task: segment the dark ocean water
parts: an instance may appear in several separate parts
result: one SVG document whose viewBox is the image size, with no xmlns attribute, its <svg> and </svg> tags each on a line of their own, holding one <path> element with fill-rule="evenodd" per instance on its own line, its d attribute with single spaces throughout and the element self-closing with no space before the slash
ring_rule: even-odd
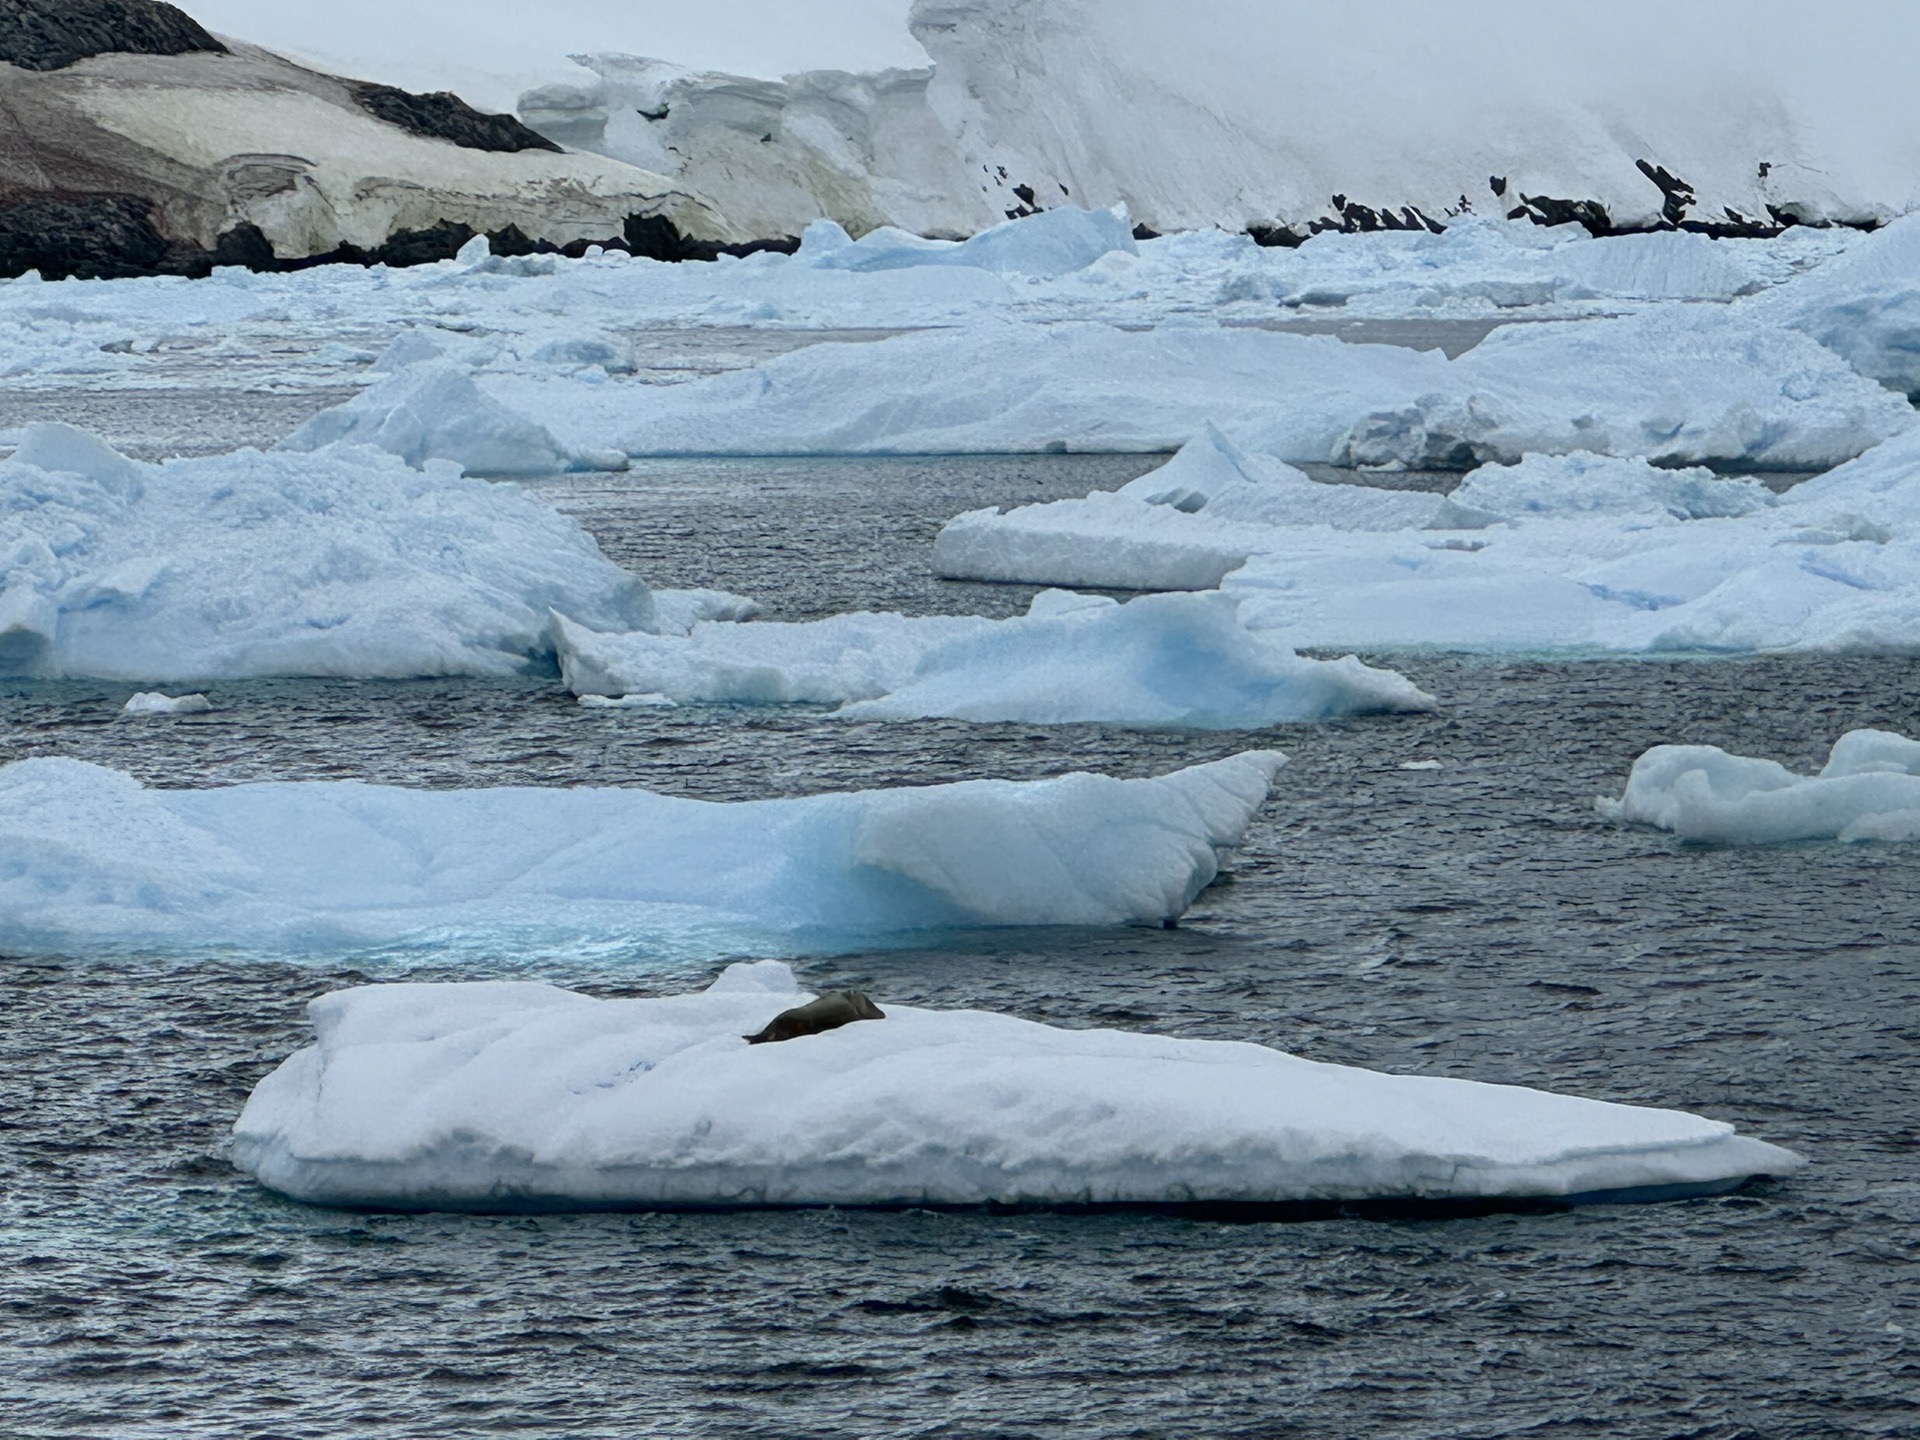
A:
<svg viewBox="0 0 1920 1440">
<path fill-rule="evenodd" d="M 1472 1219 L 1223 1225 L 1168 1218 L 845 1213 L 510 1218 L 361 1215 L 308 1209 L 264 1194 L 226 1164 L 223 1137 L 252 1083 L 304 1040 L 303 1004 L 365 974 L 345 963 L 0 957 L 0 1437 L 764 1436 L 1759 1437 L 1920 1435 L 1920 849 L 1904 846 L 1707 850 L 1602 823 L 1591 808 L 1649 744 L 1695 740 L 1811 766 L 1842 731 L 1866 723 L 1916 733 L 1920 660 L 1824 658 L 1565 665 L 1403 656 L 1393 662 L 1444 701 L 1440 713 L 1241 734 L 1132 734 L 1097 726 L 850 725 L 808 710 L 583 711 L 547 681 L 216 685 L 214 715 L 135 723 L 114 718 L 131 686 L 29 686 L 0 695 L 0 758 L 73 754 L 171 785 L 342 775 L 426 785 L 626 783 L 719 799 L 1087 768 L 1146 775 L 1260 744 L 1292 755 L 1236 869 L 1177 930 L 985 932 L 953 936 L 938 948 L 798 958 L 808 984 L 854 984 L 886 1002 L 997 1007 L 1046 1021 L 1264 1041 L 1319 1059 L 1544 1087 L 1709 1113 L 1808 1155 L 1809 1170 L 1717 1200 Z M 1151 460 L 666 462 L 551 488 L 622 559 L 661 583 L 718 585 L 761 595 L 790 617 L 857 606 L 1012 613 L 1031 591 L 933 581 L 926 542 L 955 510 L 1120 484 Z M 535 973 L 602 993 L 651 993 L 699 984 L 718 964 L 640 975 L 555 956 Z M 434 976 L 490 974 L 467 959 Z"/>
</svg>

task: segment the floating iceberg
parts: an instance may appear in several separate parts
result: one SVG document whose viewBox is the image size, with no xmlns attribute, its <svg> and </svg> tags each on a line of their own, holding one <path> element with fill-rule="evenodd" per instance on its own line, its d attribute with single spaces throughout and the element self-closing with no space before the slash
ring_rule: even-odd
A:
<svg viewBox="0 0 1920 1440">
<path fill-rule="evenodd" d="M 1638 1199 L 1726 1190 L 1755 1175 L 1785 1175 L 1804 1165 L 1797 1155 L 1700 1116 L 1446 1078 L 1392 1075 L 1303 1059 L 1258 1045 L 1049 1026 L 989 1012 L 927 1010 L 887 1003 L 885 1018 L 770 1045 L 745 1042 L 776 1014 L 808 999 L 784 963 L 734 964 L 703 994 L 611 1001 L 529 983 L 395 984 L 333 992 L 308 1007 L 318 1038 L 258 1084 L 234 1128 L 234 1161 L 268 1187 L 314 1204 L 493 1211 L 605 1207 L 1285 1204 L 1289 1202 Z"/>
<path fill-rule="evenodd" d="M 1812 272 L 1752 302 L 1752 313 L 1796 328 L 1845 358 L 1856 370 L 1904 394 L 1920 397 L 1920 216 L 1910 215 L 1859 241 Z"/>
<path fill-rule="evenodd" d="M 1202 326 L 1131 330 L 1093 324 L 977 324 L 863 344 L 818 344 L 745 371 L 680 386 L 628 387 L 615 397 L 545 398 L 556 432 L 583 449 L 621 449 L 630 454 L 998 453 L 1171 450 L 1213 422 L 1248 448 L 1285 459 L 1369 467 L 1470 468 L 1475 462 L 1579 451 L 1652 458 L 1667 464 L 1721 462 L 1768 468 L 1819 468 L 1845 461 L 1913 424 L 1912 408 L 1804 335 L 1755 321 L 1743 311 L 1694 306 L 1656 309 L 1624 318 L 1505 326 L 1457 360 L 1392 346 L 1346 344 L 1331 337 Z M 546 393 L 495 386 L 524 409 Z"/>
<path fill-rule="evenodd" d="M 546 430 L 482 392 L 467 369 L 446 361 L 429 360 L 401 368 L 346 402 L 320 413 L 280 443 L 283 451 L 314 451 L 337 445 L 369 446 L 396 455 L 417 470 L 433 460 L 450 461 L 471 474 L 500 477 L 544 476 L 575 469 L 620 468 L 625 457 L 587 457 L 562 447 Z"/>
<path fill-rule="evenodd" d="M 1920 839 L 1920 742 L 1882 731 L 1856 729 L 1835 742 L 1827 765 L 1815 776 L 1800 775 L 1775 762 L 1735 756 L 1713 746 L 1659 746 L 1637 759 L 1621 800 L 1600 802 L 1601 813 L 1612 819 L 1660 827 L 1686 840 L 1731 846 L 1826 839 L 1904 841 Z"/>
<path fill-rule="evenodd" d="M 213 707 L 207 696 L 200 693 L 171 697 L 159 692 L 141 692 L 129 697 L 122 709 L 122 715 L 137 717 L 189 715 L 210 713 Z"/>
<path fill-rule="evenodd" d="M 35 759 L 0 767 L 0 945 L 143 945 L 327 951 L 381 943 L 484 943 L 492 954 L 579 938 L 597 943 L 679 945 L 707 954 L 742 945 L 834 943 L 949 926 L 1125 924 L 1178 917 L 1217 875 L 1221 851 L 1239 843 L 1283 757 L 1251 752 L 1154 779 L 1124 780 L 1081 773 L 1039 782 L 984 781 L 725 804 L 670 797 L 638 789 L 491 789 L 420 791 L 345 782 L 268 782 L 207 790 L 154 790 L 119 772 L 71 760 Z"/>
<path fill-rule="evenodd" d="M 971 512 L 952 521 L 936 543 L 935 569 L 947 576 L 1136 588 L 1220 586 L 1239 602 L 1241 622 L 1296 647 L 1582 653 L 1898 649 L 1920 644 L 1920 434 L 1911 431 L 1777 499 L 1756 482 L 1660 467 L 1638 458 L 1529 456 L 1516 466 L 1483 466 L 1446 498 L 1313 482 L 1209 434 L 1166 466 L 1117 492 L 1013 510 Z"/>
<path fill-rule="evenodd" d="M 681 702 L 840 703 L 846 718 L 895 720 L 934 717 L 1036 724 L 1099 722 L 1121 725 L 1250 728 L 1350 714 L 1432 709 L 1435 701 L 1397 673 L 1368 668 L 1352 656 L 1336 661 L 1309 660 L 1239 623 L 1232 599 L 1217 594 L 1148 596 L 1126 603 L 1050 590 L 1037 597 L 1027 615 L 1004 620 L 858 613 L 807 623 L 701 624 L 686 636 L 595 634 L 556 616 L 562 673 L 570 688 L 583 695 L 656 694 Z"/>
<path fill-rule="evenodd" d="M 557 606 L 589 623 L 622 630 L 651 622 L 646 586 L 607 560 L 577 523 L 516 488 L 463 477 L 450 465 L 433 462 L 423 472 L 363 447 L 308 455 L 253 452 L 148 465 L 130 461 L 81 430 L 45 424 L 29 427 L 15 456 L 0 463 L 0 556 L 6 557 L 0 601 L 0 675 L 158 681 L 269 676 L 405 677 L 509 674 L 552 656 L 549 611 Z"/>
<path fill-rule="evenodd" d="M 801 260 L 818 268 L 863 272 L 933 266 L 958 266 L 1011 274 L 1053 278 L 1085 269 L 1107 253 L 1137 253 L 1131 222 L 1123 206 L 1110 210 L 1089 211 L 1068 207 L 1010 220 L 959 242 L 931 240 L 891 227 L 876 229 L 854 241 L 835 223 L 826 219 L 808 227 L 799 253 Z"/>
</svg>

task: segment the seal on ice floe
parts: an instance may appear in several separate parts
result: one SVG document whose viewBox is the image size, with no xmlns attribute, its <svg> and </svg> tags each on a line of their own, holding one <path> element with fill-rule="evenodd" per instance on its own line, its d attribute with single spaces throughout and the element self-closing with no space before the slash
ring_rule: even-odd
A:
<svg viewBox="0 0 1920 1440">
<path fill-rule="evenodd" d="M 781 1012 L 758 1034 L 744 1037 L 749 1044 L 781 1042 L 838 1028 L 853 1022 L 885 1019 L 885 1013 L 865 994 L 857 991 L 832 991 L 821 995 L 810 1003 Z"/>
</svg>

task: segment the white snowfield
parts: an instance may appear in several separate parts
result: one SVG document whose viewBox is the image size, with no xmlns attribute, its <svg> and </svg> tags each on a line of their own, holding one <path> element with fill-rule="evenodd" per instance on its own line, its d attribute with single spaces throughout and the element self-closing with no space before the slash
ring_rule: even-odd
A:
<svg viewBox="0 0 1920 1440">
<path fill-rule="evenodd" d="M 1250 752 L 1153 779 L 1126 780 L 1081 773 L 1031 783 L 990 780 L 735 803 L 682 799 L 636 789 L 519 787 L 428 792 L 347 782 L 269 782 L 200 790 L 151 790 L 123 773 L 68 759 L 33 759 L 0 767 L 0 942 L 60 946 L 245 947 L 298 953 L 406 943 L 483 945 L 495 957 L 573 942 L 688 949 L 701 955 L 810 942 L 836 944 L 950 926 L 1147 924 L 1179 916 L 1218 874 L 1222 852 L 1240 842 L 1284 757 Z"/>
<path fill-rule="evenodd" d="M 1600 812 L 1609 818 L 1667 829 L 1684 840 L 1726 845 L 1747 845 L 1817 840 L 1855 841 L 1920 841 L 1920 742 L 1887 732 L 1866 729 L 1849 732 L 1835 743 L 1828 762 L 1816 776 L 1800 775 L 1773 761 L 1735 756 L 1712 746 L 1659 746 L 1635 761 L 1622 799 L 1599 801 Z"/>
<path fill-rule="evenodd" d="M 1432 709 L 1435 700 L 1396 672 L 1368 668 L 1352 656 L 1336 661 L 1310 660 L 1239 623 L 1232 599 L 1218 594 L 1145 596 L 1123 605 L 1109 599 L 1048 590 L 1034 600 L 1028 615 L 1004 620 L 861 613 L 802 623 L 700 623 L 687 635 L 597 634 L 556 616 L 562 678 L 577 695 L 657 695 L 679 702 L 839 703 L 837 714 L 850 719 L 904 720 L 932 717 L 1039 724 L 1101 722 L 1119 725 L 1248 728 L 1351 714 Z"/>
<path fill-rule="evenodd" d="M 1391 346 L 1346 344 L 1328 336 L 1202 325 L 1135 331 L 1100 325 L 976 325 L 865 344 L 822 344 L 688 386 L 624 387 L 615 395 L 500 378 L 489 387 L 516 410 L 537 414 L 574 447 L 632 454 L 928 454 L 1170 450 L 1213 422 L 1247 447 L 1294 462 L 1433 467 L 1579 450 L 1687 463 L 1727 462 L 1765 468 L 1816 469 L 1839 463 L 1914 423 L 1911 406 L 1802 334 L 1752 322 L 1742 311 L 1673 309 L 1616 319 L 1503 327 L 1458 360 Z"/>
<path fill-rule="evenodd" d="M 1166 466 L 1111 495 L 956 518 L 936 543 L 936 569 L 949 576 L 1135 588 L 1223 586 L 1246 625 L 1295 646 L 1579 653 L 1911 649 L 1920 643 L 1920 432 L 1911 431 L 1776 499 L 1758 482 L 1655 467 L 1641 459 L 1529 456 L 1519 465 L 1475 470 L 1449 498 L 1316 483 L 1210 433 Z"/>
<path fill-rule="evenodd" d="M 552 659 L 549 611 L 557 606 L 593 624 L 625 630 L 651 622 L 647 587 L 606 559 L 577 523 L 519 489 L 462 477 L 452 465 L 432 461 L 420 472 L 375 449 L 347 448 L 307 455 L 249 452 L 149 465 L 128 460 L 83 431 L 53 423 L 29 426 L 16 453 L 0 465 L 0 674 L 161 682 L 263 676 L 406 677 L 509 674 Z"/>
<path fill-rule="evenodd" d="M 668 1206 L 1138 1205 L 1423 1200 L 1636 1199 L 1724 1190 L 1756 1175 L 1786 1175 L 1804 1166 L 1801 1157 L 1701 1116 L 1454 1079 L 1388 1074 L 1306 1060 L 1259 1045 L 1054 1027 L 984 1011 L 937 1011 L 884 1003 L 885 1018 L 777 1044 L 744 1042 L 780 1011 L 811 1000 L 784 963 L 733 964 L 703 994 L 607 1001 L 534 983 L 391 984 L 331 993 L 308 1006 L 318 1038 L 258 1084 L 233 1129 L 233 1160 L 266 1186 L 309 1204 L 491 1211 Z"/>
</svg>

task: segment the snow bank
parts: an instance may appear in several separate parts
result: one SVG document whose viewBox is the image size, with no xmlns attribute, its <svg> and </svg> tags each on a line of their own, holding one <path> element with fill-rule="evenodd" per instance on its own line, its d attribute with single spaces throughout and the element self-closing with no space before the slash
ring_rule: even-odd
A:
<svg viewBox="0 0 1920 1440">
<path fill-rule="evenodd" d="M 548 610 L 556 606 L 610 629 L 649 623 L 647 588 L 607 560 L 577 523 L 517 489 L 461 477 L 450 465 L 431 461 L 422 472 L 366 448 L 306 454 L 238 454 L 149 465 L 132 462 L 80 430 L 44 423 L 28 427 L 16 455 L 0 464 L 0 556 L 6 557 L 0 600 L 0 674 L 160 682 L 276 675 L 383 677 L 507 674 L 552 656 Z"/>
<path fill-rule="evenodd" d="M 905 336 L 875 344 L 813 346 L 746 371 L 683 386 L 627 388 L 617 399 L 582 399 L 550 421 L 577 445 L 635 454 L 992 453 L 1168 450 L 1213 423 L 1252 449 L 1293 461 L 1453 469 L 1534 452 L 1590 451 L 1688 463 L 1723 462 L 1778 468 L 1817 468 L 1846 460 L 1913 423 L 1911 408 L 1802 335 L 1757 324 L 1743 314 L 1688 308 L 1607 320 L 1504 327 L 1458 360 L 1384 345 L 1349 345 L 1329 337 L 1212 326 L 1131 331 L 1100 325 L 983 325 Z"/>
<path fill-rule="evenodd" d="M 1517 466 L 1481 468 L 1446 499 L 1312 484 L 1210 437 L 1197 441 L 1176 463 L 1113 494 L 995 513 L 975 511 L 952 522 L 936 545 L 936 569 L 949 576 L 1124 587 L 1205 586 L 1216 573 L 1246 625 L 1297 647 L 1422 648 L 1558 653 L 1893 649 L 1920 644 L 1920 434 L 1911 431 L 1776 499 L 1757 483 L 1653 466 L 1644 460 L 1592 456 L 1529 457 Z M 1237 515 L 1259 515 L 1266 491 L 1279 524 L 1216 515 L 1215 503 Z M 1299 497 L 1312 489 L 1329 496 L 1318 511 Z"/>
<path fill-rule="evenodd" d="M 308 1007 L 318 1037 L 258 1084 L 234 1128 L 234 1162 L 267 1186 L 310 1204 L 468 1210 L 673 1206 L 1168 1204 L 1416 1199 L 1638 1198 L 1724 1189 L 1757 1174 L 1791 1174 L 1804 1160 L 1701 1116 L 1446 1078 L 1392 1075 L 1301 1059 L 1260 1045 L 1057 1028 L 986 1011 L 936 1011 L 886 1003 L 886 1017 L 782 1043 L 749 1046 L 742 1037 L 810 997 L 780 961 L 733 965 L 704 993 L 607 1001 L 534 983 L 396 984 L 333 992 Z"/>
<path fill-rule="evenodd" d="M 334 445 L 365 445 L 391 453 L 418 470 L 434 459 L 453 462 L 471 474 L 501 477 L 543 476 L 576 469 L 621 468 L 625 458 L 580 455 L 561 446 L 548 431 L 481 392 L 467 368 L 444 361 L 429 361 L 399 368 L 348 401 L 320 413 L 280 443 L 280 450 L 310 452 Z"/>
<path fill-rule="evenodd" d="M 120 944 L 320 951 L 385 942 L 484 944 L 491 953 L 540 949 L 570 938 L 623 945 L 685 944 L 706 955 L 736 947 L 843 942 L 945 926 L 1122 924 L 1177 917 L 1217 874 L 1221 849 L 1238 844 L 1283 760 L 1275 753 L 1252 752 L 1151 780 L 1123 780 L 1081 773 L 1039 782 L 986 781 L 726 804 L 676 798 L 635 789 L 486 789 L 426 792 L 345 782 L 262 783 L 202 790 L 149 790 L 125 774 L 72 760 L 34 759 L 0 767 L 0 944 L 31 946 Z"/>
<path fill-rule="evenodd" d="M 1856 729 L 1835 742 L 1828 764 L 1815 776 L 1800 775 L 1775 762 L 1734 756 L 1712 746 L 1659 746 L 1637 759 L 1621 800 L 1600 802 L 1600 812 L 1610 818 L 1665 828 L 1685 840 L 1734 845 L 1816 840 L 1920 840 L 1920 742 L 1882 731 Z"/>
<path fill-rule="evenodd" d="M 1027 616 L 995 621 L 976 618 L 857 614 L 804 623 L 702 624 L 685 637 L 596 634 L 556 617 L 562 670 L 568 686 L 581 695 L 654 694 L 679 702 L 844 703 L 837 714 L 854 719 L 954 718 L 978 722 L 1076 723 L 1236 729 L 1351 714 L 1431 709 L 1434 701 L 1399 674 L 1367 668 L 1352 656 L 1333 662 L 1309 660 L 1239 624 L 1232 599 L 1218 595 L 1150 595 L 1127 604 L 1051 590 L 1036 598 Z"/>
</svg>

